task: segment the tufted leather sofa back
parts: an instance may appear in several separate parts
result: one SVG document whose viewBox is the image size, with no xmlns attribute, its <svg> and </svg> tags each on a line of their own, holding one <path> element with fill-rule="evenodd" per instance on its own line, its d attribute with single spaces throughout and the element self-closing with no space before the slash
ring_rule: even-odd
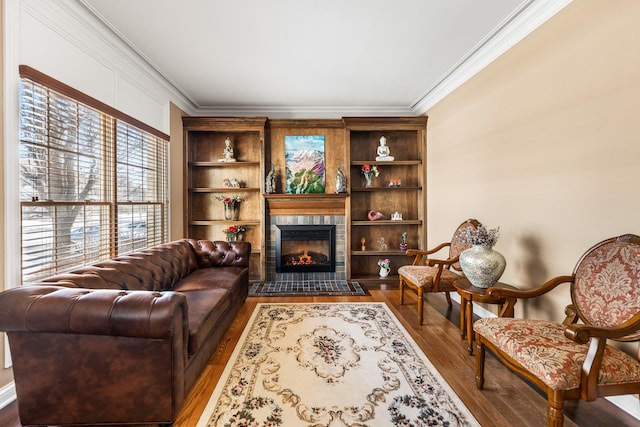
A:
<svg viewBox="0 0 640 427">
<path fill-rule="evenodd" d="M 249 267 L 249 257 L 251 250 L 251 244 L 248 242 L 235 242 L 215 241 L 188 239 L 189 244 L 193 247 L 199 268 L 216 267 Z"/>
<path fill-rule="evenodd" d="M 65 273 L 50 277 L 41 282 L 46 283 L 56 282 L 56 285 L 82 288 L 101 289 L 144 290 L 158 291 L 171 290 L 175 284 L 194 270 L 200 267 L 193 247 L 187 240 L 183 239 L 138 252 L 121 256 L 86 267 L 81 268 Z"/>
</svg>

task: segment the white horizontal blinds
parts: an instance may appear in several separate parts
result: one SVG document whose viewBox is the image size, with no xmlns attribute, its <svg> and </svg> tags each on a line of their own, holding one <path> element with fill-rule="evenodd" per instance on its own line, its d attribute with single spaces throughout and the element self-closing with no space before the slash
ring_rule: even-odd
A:
<svg viewBox="0 0 640 427">
<path fill-rule="evenodd" d="M 166 241 L 167 227 L 167 153 L 168 147 L 166 141 L 138 129 L 122 121 L 117 122 L 117 210 L 118 234 L 118 253 L 124 253 L 155 245 Z"/>
<path fill-rule="evenodd" d="M 109 200 L 105 198 L 103 176 L 110 163 L 112 142 L 104 131 L 112 119 L 95 110 L 28 80 L 22 79 L 20 87 L 20 188 L 21 205 L 23 282 L 30 282 L 70 268 L 109 257 Z"/>
<path fill-rule="evenodd" d="M 32 282 L 60 272 L 163 242 L 167 232 L 167 141 L 123 121 L 31 79 L 22 77 L 20 87 L 20 183 L 22 239 L 21 243 L 23 283 Z M 51 79 L 57 88 L 63 85 Z"/>
</svg>

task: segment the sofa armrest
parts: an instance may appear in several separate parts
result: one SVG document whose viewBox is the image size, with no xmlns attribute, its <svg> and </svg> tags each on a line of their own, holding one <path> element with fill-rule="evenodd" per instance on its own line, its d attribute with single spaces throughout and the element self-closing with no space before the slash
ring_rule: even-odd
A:
<svg viewBox="0 0 640 427">
<path fill-rule="evenodd" d="M 251 251 L 251 243 L 245 241 L 231 242 L 188 239 L 188 241 L 194 249 L 198 263 L 200 268 L 217 267 L 241 267 L 248 268 Z"/>
<path fill-rule="evenodd" d="M 176 315 L 182 318 L 183 330 L 181 336 L 188 336 L 187 307 L 185 295 L 175 292 L 100 290 L 81 288 L 70 288 L 48 285 L 19 286 L 0 293 L 0 330 L 8 332 L 19 331 L 118 336 L 139 338 L 168 339 L 177 333 L 174 329 Z"/>
<path fill-rule="evenodd" d="M 187 307 L 185 295 L 174 292 L 100 290 L 42 285 L 16 287 L 0 293 L 0 329 L 8 333 L 21 425 L 69 425 L 173 423 L 185 398 L 185 369 L 187 361 Z"/>
</svg>

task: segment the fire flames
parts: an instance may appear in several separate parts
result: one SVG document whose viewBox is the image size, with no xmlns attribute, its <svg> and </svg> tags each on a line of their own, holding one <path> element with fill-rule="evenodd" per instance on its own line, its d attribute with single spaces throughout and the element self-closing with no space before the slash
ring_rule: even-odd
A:
<svg viewBox="0 0 640 427">
<path fill-rule="evenodd" d="M 289 265 L 306 265 L 319 264 L 319 262 L 315 261 L 312 256 L 310 256 L 306 250 L 305 250 L 303 254 L 298 257 L 297 258 L 292 256 L 293 257 L 288 258 L 286 264 Z"/>
</svg>

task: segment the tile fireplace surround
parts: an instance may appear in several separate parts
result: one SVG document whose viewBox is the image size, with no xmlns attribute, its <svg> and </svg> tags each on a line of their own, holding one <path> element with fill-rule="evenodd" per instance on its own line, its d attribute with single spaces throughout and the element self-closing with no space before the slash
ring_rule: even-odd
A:
<svg viewBox="0 0 640 427">
<path fill-rule="evenodd" d="M 302 215 L 298 216 L 290 215 L 276 215 L 269 217 L 269 227 L 266 244 L 267 255 L 266 264 L 266 276 L 267 281 L 314 280 L 346 280 L 346 275 L 345 261 L 346 257 L 346 238 L 345 215 Z M 276 225 L 336 225 L 335 251 L 336 259 L 336 272 L 276 273 L 276 261 L 275 257 L 276 249 Z"/>
</svg>

